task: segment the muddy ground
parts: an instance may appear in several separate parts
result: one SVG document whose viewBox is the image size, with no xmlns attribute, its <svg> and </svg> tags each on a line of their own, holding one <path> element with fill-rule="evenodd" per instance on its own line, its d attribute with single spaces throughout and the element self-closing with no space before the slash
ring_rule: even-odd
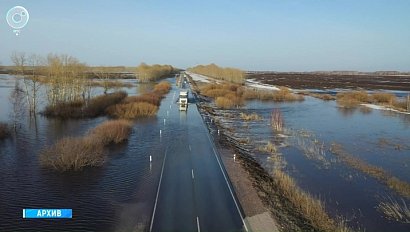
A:
<svg viewBox="0 0 410 232">
<path fill-rule="evenodd" d="M 410 91 L 410 75 L 394 75 L 372 74 L 344 74 L 322 73 L 285 73 L 268 72 L 264 73 L 248 73 L 247 78 L 256 80 L 266 84 L 284 86 L 295 89 L 334 89 L 338 88 L 343 89 L 357 89 L 376 90 L 380 89 L 387 90 L 393 90 Z"/>
</svg>

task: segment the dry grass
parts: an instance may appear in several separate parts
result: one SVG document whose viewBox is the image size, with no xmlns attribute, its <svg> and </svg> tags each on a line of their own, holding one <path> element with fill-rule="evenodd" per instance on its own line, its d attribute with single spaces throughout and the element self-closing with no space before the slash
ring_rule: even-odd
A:
<svg viewBox="0 0 410 232">
<path fill-rule="evenodd" d="M 271 114 L 271 125 L 273 130 L 277 132 L 279 132 L 283 131 L 284 127 L 284 121 L 280 109 L 274 109 Z"/>
<path fill-rule="evenodd" d="M 130 83 L 123 82 L 116 80 L 114 81 L 91 81 L 89 85 L 93 87 L 113 88 L 121 88 L 125 87 L 128 88 L 132 88 L 134 85 Z"/>
<path fill-rule="evenodd" d="M 11 132 L 10 134 L 10 130 L 7 124 L 5 123 L 0 123 L 0 140 L 3 139 L 4 139 L 10 136 Z"/>
<path fill-rule="evenodd" d="M 86 136 L 77 138 L 70 137 L 61 139 L 55 144 L 41 151 L 39 157 L 41 165 L 60 171 L 65 171 L 72 170 L 77 171 L 89 166 L 101 166 L 105 160 L 104 147 L 112 143 L 118 144 L 128 139 L 132 129 L 132 125 L 131 122 L 124 120 L 113 120 L 111 121 L 106 121 L 90 131 Z"/>
<path fill-rule="evenodd" d="M 117 144 L 123 142 L 128 139 L 129 136 L 132 130 L 132 125 L 130 121 L 124 120 L 111 120 L 103 123 L 98 126 L 90 131 L 88 135 L 98 141 L 104 145 L 107 145 L 113 143 Z"/>
<path fill-rule="evenodd" d="M 379 93 L 375 93 L 371 95 L 372 98 L 374 103 L 384 103 L 392 105 L 396 100 L 396 96 L 395 95 L 390 93 L 385 93 L 381 92 Z"/>
<path fill-rule="evenodd" d="M 330 94 L 315 93 L 309 92 L 305 92 L 302 94 L 309 96 L 320 99 L 326 101 L 336 100 L 336 96 L 334 96 Z"/>
<path fill-rule="evenodd" d="M 234 101 L 226 97 L 217 97 L 215 101 L 216 106 L 220 108 L 225 109 L 233 108 L 235 105 Z"/>
<path fill-rule="evenodd" d="M 123 104 L 119 104 L 112 106 L 107 109 L 107 113 L 112 117 L 116 118 L 129 119 L 135 119 L 140 117 L 155 116 L 158 110 L 158 106 L 145 102 L 135 102 L 133 103 Z"/>
<path fill-rule="evenodd" d="M 137 96 L 130 96 L 124 99 L 123 102 L 123 103 L 128 104 L 126 103 L 144 102 L 149 103 L 154 105 L 159 106 L 161 102 L 161 96 L 157 94 L 151 93 L 144 93 L 144 94 Z"/>
<path fill-rule="evenodd" d="M 348 92 L 342 92 L 337 94 L 336 97 L 337 99 L 337 103 L 344 107 L 355 107 L 361 104 L 362 103 L 366 103 L 370 102 L 371 98 L 365 91 L 352 91 Z"/>
<path fill-rule="evenodd" d="M 240 113 L 240 117 L 242 120 L 249 121 L 257 121 L 262 120 L 262 117 L 259 115 L 255 113 L 248 114 L 244 113 Z"/>
<path fill-rule="evenodd" d="M 378 207 L 377 207 L 379 211 L 380 211 L 385 215 L 387 219 L 403 223 L 410 223 L 410 209 L 407 205 L 404 199 L 401 199 L 401 203 L 391 197 L 387 197 L 383 202 L 379 203 Z"/>
<path fill-rule="evenodd" d="M 169 82 L 165 81 L 162 81 L 160 82 L 154 86 L 154 90 L 152 90 L 156 93 L 158 93 L 162 95 L 166 94 L 170 91 L 171 87 L 171 84 Z"/>
<path fill-rule="evenodd" d="M 243 94 L 244 99 L 250 100 L 252 99 L 256 99 L 264 101 L 286 102 L 300 101 L 304 101 L 304 97 L 300 95 L 294 94 L 287 88 L 282 87 L 280 90 L 274 90 L 272 91 L 264 90 L 246 89 Z"/>
<path fill-rule="evenodd" d="M 410 197 L 410 184 L 395 177 L 383 169 L 379 167 L 372 165 L 368 164 L 354 156 L 345 151 L 340 144 L 332 144 L 331 148 L 331 152 L 340 158 L 340 160 L 353 168 L 362 172 L 380 181 L 399 194 L 405 197 Z"/>
<path fill-rule="evenodd" d="M 290 176 L 283 172 L 279 170 L 274 170 L 273 177 L 274 181 L 278 188 L 287 199 L 295 206 L 297 210 L 301 213 L 309 220 L 313 227 L 317 228 L 320 231 L 342 231 L 336 224 L 333 219 L 330 218 L 326 212 L 323 204 L 320 200 L 315 198 L 308 193 L 299 188 L 295 182 Z"/>
<path fill-rule="evenodd" d="M 109 107 L 122 101 L 127 95 L 126 93 L 121 91 L 109 94 L 101 95 L 93 98 L 87 103 L 83 101 L 77 101 L 65 103 L 64 102 L 54 105 L 50 105 L 46 107 L 43 113 L 46 117 L 67 118 L 88 118 L 97 117 L 105 114 L 105 110 Z"/>
<path fill-rule="evenodd" d="M 60 140 L 54 145 L 45 149 L 40 152 L 40 162 L 43 166 L 47 167 L 52 168 L 59 171 L 65 171 L 72 170 L 77 171 L 82 169 L 88 166 L 101 166 L 104 162 L 105 157 L 104 152 L 104 148 L 102 144 L 93 137 L 77 138 L 70 138 L 64 138 Z"/>
</svg>

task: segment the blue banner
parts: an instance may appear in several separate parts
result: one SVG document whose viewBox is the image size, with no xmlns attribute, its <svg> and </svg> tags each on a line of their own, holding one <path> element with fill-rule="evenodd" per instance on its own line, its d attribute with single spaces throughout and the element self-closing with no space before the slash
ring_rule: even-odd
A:
<svg viewBox="0 0 410 232">
<path fill-rule="evenodd" d="M 23 209 L 23 218 L 33 218 L 48 219 L 46 218 L 53 219 L 68 218 L 72 218 L 72 209 Z"/>
</svg>

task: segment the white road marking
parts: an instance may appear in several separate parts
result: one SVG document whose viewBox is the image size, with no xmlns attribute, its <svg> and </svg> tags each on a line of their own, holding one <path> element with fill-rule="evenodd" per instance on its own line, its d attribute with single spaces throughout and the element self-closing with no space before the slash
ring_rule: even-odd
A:
<svg viewBox="0 0 410 232">
<path fill-rule="evenodd" d="M 164 168 L 167 155 L 167 149 L 166 149 L 163 163 L 161 171 L 159 183 L 158 187 L 155 201 L 154 208 L 151 221 L 150 228 L 150 232 L 152 231 L 154 218 L 155 216 L 156 208 L 158 200 L 158 199 L 161 185 L 163 173 Z"/>
<path fill-rule="evenodd" d="M 192 179 L 194 179 L 194 173 L 193 168 L 191 171 Z"/>
<path fill-rule="evenodd" d="M 244 218 L 239 208 L 239 206 L 233 194 L 233 192 L 230 186 L 224 171 L 223 170 L 222 166 L 217 156 L 217 154 L 213 143 L 210 138 L 209 133 L 206 133 L 210 143 L 211 143 L 214 154 L 215 157 L 219 165 L 221 171 L 223 175 L 230 192 L 231 195 L 236 206 L 238 212 L 242 220 L 245 230 L 248 232 L 248 229 L 244 220 Z"/>
<path fill-rule="evenodd" d="M 189 146 L 189 150 L 192 151 L 190 144 Z"/>
<path fill-rule="evenodd" d="M 200 226 L 199 221 L 199 217 L 197 217 L 197 231 L 200 232 Z"/>
</svg>

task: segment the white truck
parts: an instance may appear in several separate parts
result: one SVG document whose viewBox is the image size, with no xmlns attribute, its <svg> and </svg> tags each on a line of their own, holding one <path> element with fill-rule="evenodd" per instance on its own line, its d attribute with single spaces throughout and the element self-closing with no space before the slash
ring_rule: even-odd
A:
<svg viewBox="0 0 410 232">
<path fill-rule="evenodd" d="M 179 107 L 181 111 L 186 111 L 188 106 L 188 91 L 180 91 L 179 98 Z"/>
</svg>

